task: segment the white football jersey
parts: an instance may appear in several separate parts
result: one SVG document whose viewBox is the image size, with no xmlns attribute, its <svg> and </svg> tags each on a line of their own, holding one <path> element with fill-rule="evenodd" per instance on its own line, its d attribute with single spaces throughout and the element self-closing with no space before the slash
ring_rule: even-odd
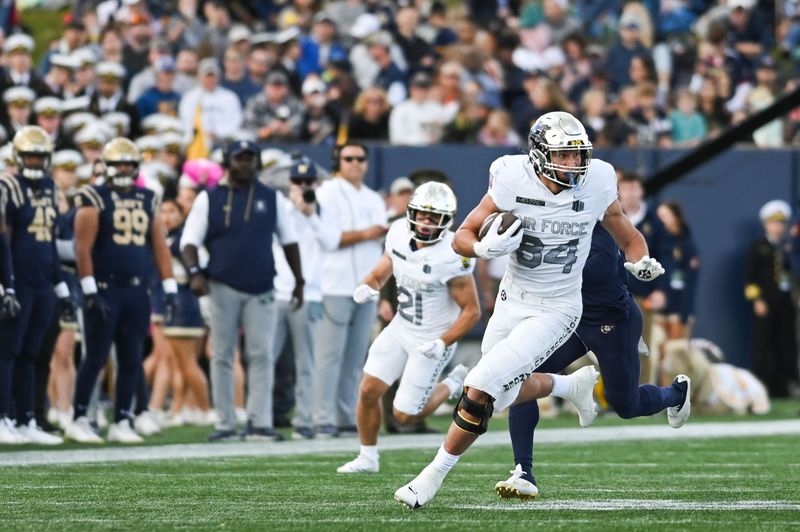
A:
<svg viewBox="0 0 800 532">
<path fill-rule="evenodd" d="M 393 264 L 393 274 L 396 280 L 398 293 L 398 310 L 392 321 L 395 326 L 427 339 L 435 339 L 449 329 L 460 313 L 460 308 L 450 295 L 448 281 L 456 277 L 472 274 L 474 267 L 474 259 L 462 257 L 452 249 L 453 233 L 449 230 L 442 240 L 432 245 L 412 250 L 412 235 L 407 226 L 407 222 L 404 218 L 393 222 L 386 237 L 385 249 Z"/>
<path fill-rule="evenodd" d="M 584 184 L 578 189 L 565 189 L 554 195 L 540 180 L 526 154 L 499 157 L 491 164 L 488 194 L 500 210 L 512 212 L 522 220 L 524 235 L 520 248 L 511 254 L 505 277 L 515 288 L 543 297 L 556 297 L 581 289 L 583 268 L 590 250 L 592 233 L 595 223 L 603 218 L 606 209 L 617 197 L 616 175 L 612 165 L 597 159 L 592 160 Z"/>
</svg>

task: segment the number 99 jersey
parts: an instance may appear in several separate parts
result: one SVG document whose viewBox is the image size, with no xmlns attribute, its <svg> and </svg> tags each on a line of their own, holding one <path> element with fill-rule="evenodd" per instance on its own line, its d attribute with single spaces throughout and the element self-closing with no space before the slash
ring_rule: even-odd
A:
<svg viewBox="0 0 800 532">
<path fill-rule="evenodd" d="M 392 224 L 386 237 L 385 252 L 391 258 L 398 291 L 398 308 L 391 325 L 412 334 L 423 342 L 440 336 L 449 329 L 460 313 L 460 308 L 450 295 L 448 283 L 451 279 L 466 275 L 471 275 L 474 269 L 474 259 L 462 257 L 453 250 L 452 243 L 454 234 L 448 230 L 444 238 L 435 244 L 418 248 L 412 245 L 412 235 L 408 228 L 406 219 L 402 218 Z"/>
<path fill-rule="evenodd" d="M 150 234 L 153 216 L 157 209 L 158 200 L 153 191 L 135 186 L 128 191 L 121 192 L 104 185 L 87 185 L 80 188 L 75 197 L 76 208 L 95 207 L 99 210 L 99 224 L 97 236 L 92 251 L 92 257 L 96 277 L 101 278 L 111 276 L 127 279 L 138 277 L 144 280 L 151 268 Z"/>
<path fill-rule="evenodd" d="M 490 167 L 489 195 L 500 210 L 511 212 L 521 219 L 524 233 L 520 248 L 511 254 L 505 277 L 514 288 L 540 297 L 558 297 L 581 289 L 582 271 L 590 250 L 592 233 L 596 222 L 602 220 L 607 207 L 617 199 L 616 175 L 612 166 L 602 160 L 592 159 L 583 185 L 554 194 L 542 183 L 526 155 L 500 156 Z"/>
</svg>

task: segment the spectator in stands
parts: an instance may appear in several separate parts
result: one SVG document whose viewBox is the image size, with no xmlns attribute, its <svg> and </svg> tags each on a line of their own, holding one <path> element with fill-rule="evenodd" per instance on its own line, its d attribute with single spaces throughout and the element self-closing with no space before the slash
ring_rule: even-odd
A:
<svg viewBox="0 0 800 532">
<path fill-rule="evenodd" d="M 771 200 L 760 209 L 759 215 L 765 234 L 753 242 L 746 255 L 744 273 L 745 285 L 744 296 L 752 305 L 754 317 L 752 366 L 755 374 L 766 386 L 771 397 L 789 397 L 789 381 L 797 381 L 797 357 L 795 333 L 795 312 L 791 294 L 792 286 L 790 264 L 786 239 L 786 230 L 791 211 L 789 205 L 781 200 Z"/>
<path fill-rule="evenodd" d="M 717 87 L 718 85 L 714 79 L 707 78 L 702 80 L 702 86 L 698 95 L 698 110 L 703 116 L 706 122 L 709 135 L 714 136 L 720 133 L 723 129 L 727 128 L 731 121 L 731 116 L 725 106 L 725 100 L 720 94 Z"/>
<path fill-rule="evenodd" d="M 389 124 L 389 137 L 392 144 L 415 145 L 419 146 L 434 144 L 440 141 L 444 127 L 448 121 L 448 116 L 443 106 L 439 103 L 431 100 L 429 96 L 432 81 L 430 75 L 424 72 L 419 72 L 412 77 L 409 86 L 410 99 L 396 105 L 391 113 Z"/>
<path fill-rule="evenodd" d="M 493 108 L 484 96 L 466 96 L 463 100 L 459 111 L 454 119 L 445 126 L 442 141 L 450 143 L 475 143 L 487 119 L 489 114 Z"/>
<path fill-rule="evenodd" d="M 522 145 L 522 140 L 511 127 L 511 119 L 507 112 L 503 110 L 497 109 L 490 112 L 485 123 L 478 136 L 479 143 L 488 146 L 504 146 L 509 147 Z"/>
<path fill-rule="evenodd" d="M 2 45 L 5 66 L 0 73 L 0 94 L 4 93 L 9 87 L 18 86 L 25 86 L 31 89 L 37 97 L 52 95 L 52 91 L 33 69 L 31 57 L 34 47 L 34 40 L 27 34 L 14 34 L 6 37 Z"/>
<path fill-rule="evenodd" d="M 268 140 L 276 142 L 286 142 L 300 138 L 305 106 L 290 92 L 288 75 L 279 70 L 274 70 L 267 76 L 263 91 L 249 101 L 245 109 L 244 127 L 255 132 L 259 140 Z"/>
<path fill-rule="evenodd" d="M 334 141 L 339 129 L 339 114 L 333 106 L 329 104 L 326 92 L 327 88 L 324 82 L 316 75 L 308 76 L 302 85 L 303 102 L 305 106 L 305 112 L 301 129 L 300 140 L 314 144 Z"/>
<path fill-rule="evenodd" d="M 140 118 L 144 118 L 152 114 L 159 113 L 176 116 L 178 112 L 181 96 L 173 87 L 175 79 L 176 65 L 171 56 L 165 55 L 157 58 L 152 67 L 155 78 L 155 84 L 144 91 L 136 101 L 136 107 Z"/>
<path fill-rule="evenodd" d="M 510 111 L 514 122 L 514 129 L 521 138 L 527 138 L 529 127 L 541 114 L 558 110 L 571 110 L 572 106 L 561 91 L 555 82 L 545 77 L 536 77 L 525 83 L 528 91 L 527 98 L 516 102 Z"/>
<path fill-rule="evenodd" d="M 156 84 L 156 76 L 155 63 L 162 57 L 166 57 L 173 58 L 169 44 L 165 41 L 161 39 L 157 39 L 150 45 L 150 49 L 148 55 L 148 67 L 137 73 L 132 73 L 132 77 L 127 89 L 127 97 L 129 102 L 134 104 L 145 91 Z"/>
<path fill-rule="evenodd" d="M 422 69 L 427 69 L 431 68 L 434 62 L 434 51 L 430 44 L 417 35 L 416 31 L 419 25 L 420 19 L 417 9 L 411 5 L 399 9 L 395 15 L 396 31 L 394 34 L 394 40 L 401 47 L 408 69 L 413 72 Z"/>
<path fill-rule="evenodd" d="M 671 123 L 664 110 L 658 105 L 656 87 L 653 83 L 645 83 L 635 88 L 637 99 L 636 109 L 631 114 L 631 119 L 636 131 L 636 145 L 644 147 L 669 147 L 671 143 Z"/>
<path fill-rule="evenodd" d="M 185 131 L 194 131 L 195 118 L 199 114 L 201 120 L 203 131 L 210 139 L 212 144 L 217 144 L 234 135 L 239 129 L 242 124 L 242 112 L 239 100 L 234 93 L 219 86 L 220 69 L 215 58 L 206 58 L 200 62 L 198 70 L 201 83 L 183 96 L 179 105 L 179 116 Z"/>
<path fill-rule="evenodd" d="M 672 142 L 677 146 L 691 147 L 704 140 L 707 134 L 707 128 L 704 116 L 697 111 L 697 96 L 688 90 L 683 90 L 678 94 L 676 109 L 669 113 L 669 117 L 672 133 Z"/>
<path fill-rule="evenodd" d="M 777 97 L 777 82 L 776 64 L 773 58 L 768 55 L 764 55 L 756 61 L 756 84 L 752 91 L 747 95 L 745 109 L 748 113 L 755 113 L 771 105 Z M 753 133 L 753 138 L 756 145 L 760 147 L 781 147 L 784 143 L 784 120 L 778 118 L 763 126 Z"/>
<path fill-rule="evenodd" d="M 730 10 L 727 21 L 727 42 L 729 46 L 737 51 L 747 62 L 750 69 L 749 79 L 753 79 L 752 69 L 755 65 L 756 60 L 769 49 L 773 42 L 763 23 L 753 11 L 755 0 L 729 0 L 727 5 Z"/>
<path fill-rule="evenodd" d="M 432 90 L 432 97 L 441 103 L 448 117 L 447 121 L 449 122 L 453 120 L 458 112 L 464 95 L 464 91 L 462 87 L 462 79 L 464 75 L 464 68 L 457 62 L 453 61 L 449 61 L 441 65 L 438 75 L 436 78 L 436 83 Z"/>
<path fill-rule="evenodd" d="M 393 41 L 390 33 L 383 31 L 379 31 L 369 37 L 366 41 L 370 57 L 379 67 L 377 74 L 370 84 L 380 87 L 387 91 L 389 101 L 392 105 L 396 105 L 406 99 L 407 94 L 405 85 L 406 75 L 397 65 L 394 61 L 391 52 Z"/>
<path fill-rule="evenodd" d="M 348 126 L 348 137 L 355 140 L 378 141 L 389 140 L 389 118 L 391 107 L 388 101 L 386 91 L 379 87 L 369 87 L 360 93 L 356 100 Z"/>
<path fill-rule="evenodd" d="M 140 133 L 140 126 L 138 112 L 135 107 L 127 102 L 122 86 L 125 75 L 125 68 L 118 63 L 105 61 L 97 64 L 97 75 L 98 79 L 96 89 L 90 97 L 89 111 L 99 117 L 109 113 L 122 112 L 130 115 L 130 128 L 131 134 L 135 139 Z"/>
<path fill-rule="evenodd" d="M 337 28 L 333 19 L 323 11 L 314 16 L 311 34 L 300 39 L 301 56 L 297 64 L 297 72 L 301 79 L 305 79 L 310 74 L 321 74 L 330 62 L 346 58 L 348 53 L 336 40 Z"/>
<path fill-rule="evenodd" d="M 589 89 L 583 95 L 580 102 L 581 121 L 585 126 L 590 140 L 594 146 L 606 146 L 608 142 L 604 134 L 607 121 L 607 106 L 606 95 L 602 90 L 596 89 Z"/>
<path fill-rule="evenodd" d="M 566 57 L 566 63 L 564 66 L 562 76 L 559 83 L 562 90 L 571 102 L 577 105 L 581 100 L 582 96 L 589 87 L 589 79 L 591 75 L 593 66 L 591 61 L 586 52 L 587 42 L 581 34 L 576 33 L 567 36 L 562 43 L 562 47 Z"/>
<path fill-rule="evenodd" d="M 615 94 L 631 83 L 630 74 L 630 63 L 634 56 L 641 55 L 649 55 L 649 51 L 642 43 L 640 29 L 640 22 L 634 17 L 620 19 L 620 28 L 619 41 L 609 50 L 606 66 L 609 77 L 609 90 Z"/>
<path fill-rule="evenodd" d="M 5 104 L 4 108 L 6 117 L 2 124 L 6 131 L 9 138 L 13 138 L 16 132 L 29 125 L 31 118 L 32 105 L 35 98 L 35 92 L 26 86 L 10 87 L 4 91 L 2 95 Z"/>
<path fill-rule="evenodd" d="M 239 99 L 243 109 L 250 99 L 260 93 L 262 87 L 251 79 L 248 75 L 245 66 L 244 56 L 235 48 L 229 47 L 225 54 L 223 62 L 223 78 L 221 86 L 235 93 Z"/>
<path fill-rule="evenodd" d="M 44 76 L 43 80 L 48 86 L 53 95 L 62 98 L 70 94 L 72 87 L 71 77 L 78 66 L 77 60 L 73 56 L 64 54 L 53 54 L 49 60 L 49 69 Z"/>
</svg>

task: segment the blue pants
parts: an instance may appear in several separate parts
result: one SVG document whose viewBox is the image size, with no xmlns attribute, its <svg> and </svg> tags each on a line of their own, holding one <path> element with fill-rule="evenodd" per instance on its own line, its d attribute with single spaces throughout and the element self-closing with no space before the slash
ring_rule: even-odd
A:
<svg viewBox="0 0 800 532">
<path fill-rule="evenodd" d="M 33 417 L 35 388 L 35 376 L 34 363 L 55 310 L 55 295 L 50 284 L 36 287 L 17 282 L 16 293 L 21 306 L 20 314 L 13 319 L 0 321 L 0 417 L 14 417 L 19 425 L 26 424 Z M 11 415 L 11 405 L 12 393 L 15 404 L 15 415 Z"/>
<path fill-rule="evenodd" d="M 541 373 L 558 373 L 591 350 L 597 358 L 603 380 L 606 399 L 619 416 L 626 419 L 654 414 L 668 407 L 677 406 L 682 399 L 681 392 L 672 386 L 662 387 L 651 385 L 639 385 L 640 366 L 638 344 L 642 329 L 642 314 L 637 305 L 631 301 L 626 315 L 621 315 L 602 325 L 588 325 L 581 321 L 574 335 L 535 371 Z M 509 425 L 516 462 L 525 467 L 530 467 L 532 460 L 533 433 L 539 418 L 538 403 L 534 400 L 512 406 L 509 411 Z"/>
<path fill-rule="evenodd" d="M 82 363 L 78 372 L 74 405 L 76 418 L 85 416 L 99 372 L 105 367 L 112 342 L 116 345 L 117 361 L 117 379 L 115 403 L 115 423 L 129 418 L 137 377 L 141 367 L 144 344 L 150 320 L 150 303 L 146 286 L 142 285 L 135 286 L 109 282 L 100 283 L 101 287 L 99 292 L 109 306 L 110 310 L 107 320 L 103 320 L 97 311 L 84 311 L 86 351 L 86 358 Z"/>
</svg>

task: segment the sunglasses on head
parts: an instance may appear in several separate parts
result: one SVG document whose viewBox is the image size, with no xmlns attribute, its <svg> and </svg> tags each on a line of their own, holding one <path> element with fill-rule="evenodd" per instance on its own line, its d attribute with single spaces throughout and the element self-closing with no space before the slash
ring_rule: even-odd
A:
<svg viewBox="0 0 800 532">
<path fill-rule="evenodd" d="M 316 178 L 291 178 L 290 180 L 293 184 L 302 185 L 310 185 L 314 184 L 317 180 Z"/>
<path fill-rule="evenodd" d="M 365 162 L 367 157 L 363 156 L 343 156 L 342 159 L 343 160 L 347 162 L 351 162 L 355 161 L 360 162 Z"/>
</svg>

